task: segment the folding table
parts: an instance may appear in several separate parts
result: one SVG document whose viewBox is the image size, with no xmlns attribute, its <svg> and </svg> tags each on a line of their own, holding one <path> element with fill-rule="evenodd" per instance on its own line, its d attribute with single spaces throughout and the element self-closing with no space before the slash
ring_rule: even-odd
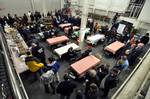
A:
<svg viewBox="0 0 150 99">
<path fill-rule="evenodd" d="M 58 37 L 50 38 L 46 40 L 49 45 L 53 45 L 61 43 L 69 40 L 69 38 L 65 36 L 60 36 Z"/>
<path fill-rule="evenodd" d="M 64 32 L 67 33 L 68 33 L 68 32 L 71 27 L 66 27 L 65 29 L 64 27 Z M 76 31 L 74 30 L 78 30 L 81 29 L 77 26 L 73 26 L 73 30 Z"/>
<path fill-rule="evenodd" d="M 102 61 L 100 60 L 96 57 L 92 55 L 90 55 L 86 57 L 72 64 L 71 63 L 71 68 L 80 76 L 82 76 L 89 70 L 97 65 Z"/>
<path fill-rule="evenodd" d="M 58 54 L 61 59 L 61 56 L 67 52 L 70 47 L 74 48 L 72 49 L 74 50 L 79 48 L 79 46 L 74 43 L 70 43 L 72 44 L 69 44 L 65 46 L 55 49 L 54 52 Z"/>
<path fill-rule="evenodd" d="M 101 41 L 99 40 L 104 41 L 105 37 L 105 35 L 101 34 L 98 34 L 94 35 L 87 37 L 87 41 L 86 39 L 87 43 L 93 44 L 91 45 L 96 45 L 98 41 Z"/>
<path fill-rule="evenodd" d="M 118 50 L 125 46 L 125 44 L 121 42 L 117 41 L 114 42 L 104 48 L 104 50 L 105 50 L 115 55 Z"/>
<path fill-rule="evenodd" d="M 58 26 L 62 29 L 65 27 L 67 27 L 71 25 L 71 23 L 67 23 L 65 24 L 61 24 Z"/>
</svg>

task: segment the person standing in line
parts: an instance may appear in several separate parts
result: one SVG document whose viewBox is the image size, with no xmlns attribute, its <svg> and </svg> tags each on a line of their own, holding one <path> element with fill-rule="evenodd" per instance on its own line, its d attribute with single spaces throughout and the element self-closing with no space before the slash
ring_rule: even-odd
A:
<svg viewBox="0 0 150 99">
<path fill-rule="evenodd" d="M 3 18 L 1 16 L 0 18 L 0 24 L 2 27 L 4 31 L 5 22 Z"/>
<path fill-rule="evenodd" d="M 91 83 L 93 84 L 90 84 L 90 89 L 88 91 L 86 97 L 85 95 L 86 99 L 98 99 L 99 93 L 99 91 L 97 85 L 95 83 Z"/>
<path fill-rule="evenodd" d="M 33 56 L 34 56 L 40 60 L 45 66 L 47 65 L 46 62 L 45 56 L 46 58 L 45 54 L 44 49 L 43 47 L 38 44 L 40 43 L 32 43 L 32 49 L 31 49 Z"/>
<path fill-rule="evenodd" d="M 110 72 L 111 73 L 106 76 L 105 77 L 102 81 L 100 85 L 100 87 L 103 91 L 103 96 L 101 97 L 107 97 L 110 90 L 111 89 L 117 86 L 118 78 L 118 71 L 119 73 L 118 69 L 113 68 Z"/>
<path fill-rule="evenodd" d="M 8 24 L 12 27 L 14 23 L 14 20 L 12 16 L 8 13 Z"/>
<path fill-rule="evenodd" d="M 117 20 L 120 16 L 117 12 L 112 20 L 113 21 L 112 24 L 114 24 L 118 21 Z"/>
<path fill-rule="evenodd" d="M 34 15 L 35 14 L 31 13 L 30 18 L 31 18 L 31 22 L 34 22 Z"/>
<path fill-rule="evenodd" d="M 49 57 L 48 59 L 48 63 L 46 67 L 46 70 L 53 70 L 54 73 L 56 77 L 57 82 L 60 82 L 60 78 L 58 72 L 58 71 L 60 67 L 60 66 L 59 62 L 54 59 L 53 57 Z"/>
<path fill-rule="evenodd" d="M 77 90 L 76 95 L 76 99 L 84 99 L 83 96 L 84 98 L 82 90 Z"/>
<path fill-rule="evenodd" d="M 42 74 L 40 78 L 40 80 L 44 85 L 45 91 L 46 93 L 50 93 L 49 86 L 51 86 L 52 90 L 52 94 L 55 94 L 55 89 L 54 82 L 55 84 L 54 74 L 53 70 L 48 70 L 47 72 Z"/>
<path fill-rule="evenodd" d="M 99 85 L 98 78 L 96 74 L 96 71 L 94 69 L 90 69 L 92 70 L 89 70 L 88 74 L 87 72 L 85 79 L 86 77 L 85 84 L 85 95 L 89 94 L 88 93 L 89 88 L 90 90 L 90 84 L 95 83 L 98 87 Z"/>
<path fill-rule="evenodd" d="M 76 85 L 69 80 L 67 76 L 64 76 L 64 81 L 60 82 L 57 88 L 57 93 L 60 94 L 60 99 L 70 99 L 70 97 L 76 87 Z"/>
<path fill-rule="evenodd" d="M 100 83 L 104 77 L 109 73 L 109 69 L 110 65 L 106 64 L 102 65 L 97 69 L 97 75 L 99 79 L 98 79 Z"/>
<path fill-rule="evenodd" d="M 28 21 L 28 18 L 26 14 L 24 13 L 23 19 L 21 20 L 23 20 L 23 24 L 27 25 Z"/>
<path fill-rule="evenodd" d="M 145 45 L 146 44 L 149 42 L 149 33 L 145 33 L 147 34 L 141 38 L 140 41 L 142 43 Z"/>
</svg>

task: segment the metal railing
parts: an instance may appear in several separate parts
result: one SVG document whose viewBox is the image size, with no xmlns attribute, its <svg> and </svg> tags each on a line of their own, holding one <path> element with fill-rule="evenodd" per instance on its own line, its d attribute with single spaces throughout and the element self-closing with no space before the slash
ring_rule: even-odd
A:
<svg viewBox="0 0 150 99">
<path fill-rule="evenodd" d="M 5 88 L 4 84 L 1 84 L 1 89 L 2 99 L 6 99 L 7 97 L 5 92 Z"/>
<path fill-rule="evenodd" d="M 0 43 L 1 43 L 4 56 L 5 64 L 6 64 L 6 68 L 8 76 L 12 90 L 14 99 L 29 99 L 29 98 L 26 92 L 21 79 L 20 78 L 19 74 L 17 73 L 13 65 L 12 59 L 11 58 L 9 49 L 7 44 L 6 39 L 4 35 L 4 33 L 0 25 L 0 33 L 1 31 L 0 36 Z M 2 85 L 1 84 L 1 88 L 3 88 L 6 86 Z M 1 93 L 3 94 L 3 97 L 5 97 L 5 93 Z"/>
<path fill-rule="evenodd" d="M 120 93 L 129 81 L 133 76 L 134 74 L 138 69 L 143 62 L 150 52 L 150 48 L 143 57 L 141 61 L 140 59 L 140 62 L 139 62 L 131 73 L 124 82 L 115 93 L 111 98 L 112 99 L 116 99 L 116 98 Z"/>
</svg>

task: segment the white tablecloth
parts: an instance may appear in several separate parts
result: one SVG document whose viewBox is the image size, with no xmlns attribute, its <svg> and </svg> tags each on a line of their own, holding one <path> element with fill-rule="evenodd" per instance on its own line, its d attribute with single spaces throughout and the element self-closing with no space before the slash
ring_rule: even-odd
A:
<svg viewBox="0 0 150 99">
<path fill-rule="evenodd" d="M 101 34 L 98 34 L 94 35 L 87 37 L 87 42 L 93 44 L 97 44 L 97 43 L 100 39 L 102 42 L 105 38 L 105 35 Z"/>
<path fill-rule="evenodd" d="M 72 44 L 69 44 L 65 46 L 55 49 L 54 52 L 56 52 L 59 56 L 60 57 L 65 53 L 67 52 L 70 47 L 73 47 L 74 50 L 79 48 L 79 46 L 74 43 L 70 43 Z"/>
</svg>

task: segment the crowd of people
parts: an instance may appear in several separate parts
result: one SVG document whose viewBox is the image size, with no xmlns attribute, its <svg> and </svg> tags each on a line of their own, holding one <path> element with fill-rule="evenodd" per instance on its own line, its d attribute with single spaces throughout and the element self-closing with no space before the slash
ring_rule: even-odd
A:
<svg viewBox="0 0 150 99">
<path fill-rule="evenodd" d="M 45 36 L 44 40 L 51 37 L 56 36 L 59 28 L 58 29 L 59 24 L 64 23 L 70 23 L 72 24 L 68 34 L 69 38 L 71 33 L 72 35 L 73 30 L 72 26 L 79 26 L 80 28 L 81 21 L 80 17 L 76 17 L 63 13 L 63 11 L 59 10 L 54 13 L 48 11 L 47 16 L 52 20 L 52 24 L 50 27 L 46 27 L 42 28 L 39 24 L 39 20 L 44 16 L 40 14 L 41 13 L 36 11 L 35 13 L 29 12 L 27 13 L 29 14 L 24 14 L 23 17 L 19 17 L 15 14 L 13 18 L 9 13 L 8 16 L 0 17 L 0 23 L 3 28 L 4 28 L 7 23 L 9 26 L 17 28 L 18 31 L 22 36 L 27 43 L 31 48 L 27 51 L 27 57 L 25 58 L 25 62 L 29 69 L 33 74 L 35 79 L 37 79 L 38 75 L 40 75 L 40 79 L 44 86 L 45 90 L 46 93 L 50 93 L 49 86 L 51 87 L 53 95 L 54 94 L 60 94 L 60 99 L 70 99 L 71 94 L 75 91 L 74 90 L 77 86 L 70 78 L 68 75 L 64 75 L 64 79 L 62 82 L 60 79 L 58 72 L 60 70 L 61 64 L 54 57 L 50 57 L 46 59 L 45 50 L 37 41 L 34 41 L 35 38 L 28 34 L 36 33 L 40 33 L 38 32 L 44 31 L 44 36 Z M 100 65 L 97 69 L 92 69 L 87 72 L 84 77 L 84 81 L 83 87 L 84 85 L 84 91 L 81 89 L 77 90 L 76 95 L 76 99 L 99 99 L 99 95 L 100 91 L 103 91 L 103 97 L 107 97 L 110 89 L 114 88 L 117 86 L 119 73 L 129 70 L 129 67 L 133 65 L 135 61 L 141 53 L 143 49 L 144 45 L 146 45 L 149 41 L 149 35 L 148 33 L 144 36 L 139 39 L 137 39 L 135 35 L 131 35 L 131 31 L 129 31 L 128 27 L 125 28 L 123 33 L 122 36 L 118 37 L 117 30 L 117 28 L 112 26 L 113 27 L 109 29 L 108 25 L 104 26 L 100 26 L 99 22 L 94 24 L 94 21 L 88 21 L 86 26 L 90 28 L 90 32 L 95 33 L 101 33 L 105 35 L 106 37 L 106 42 L 109 43 L 118 40 L 126 44 L 125 45 L 125 46 L 121 51 L 117 57 L 116 63 L 115 66 L 111 66 L 108 64 L 104 64 Z M 77 54 L 73 49 L 74 48 L 69 48 L 67 53 L 62 56 L 67 60 L 71 60 L 76 58 Z M 90 55 L 91 50 L 88 50 L 88 51 L 82 54 L 77 58 L 81 59 L 86 56 Z M 114 25 L 118 16 L 118 15 L 118 13 L 113 21 Z M 112 67 L 114 68 L 109 68 Z M 56 85 L 57 82 L 57 87 Z"/>
</svg>

